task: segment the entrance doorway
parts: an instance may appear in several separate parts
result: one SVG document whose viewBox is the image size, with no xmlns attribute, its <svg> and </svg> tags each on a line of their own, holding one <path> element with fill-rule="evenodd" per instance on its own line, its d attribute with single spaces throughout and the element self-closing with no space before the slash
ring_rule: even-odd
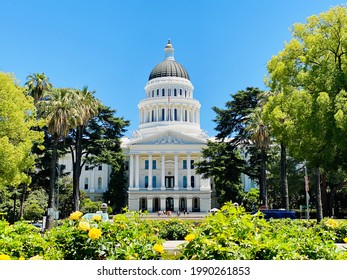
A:
<svg viewBox="0 0 347 280">
<path fill-rule="evenodd" d="M 180 198 L 180 211 L 183 212 L 187 210 L 186 205 L 186 198 Z"/>
<path fill-rule="evenodd" d="M 174 211 L 174 199 L 172 197 L 168 197 L 167 199 L 166 197 L 166 211 Z"/>
<path fill-rule="evenodd" d="M 156 212 L 160 211 L 160 199 L 158 198 L 154 198 L 153 203 L 153 211 Z"/>
</svg>

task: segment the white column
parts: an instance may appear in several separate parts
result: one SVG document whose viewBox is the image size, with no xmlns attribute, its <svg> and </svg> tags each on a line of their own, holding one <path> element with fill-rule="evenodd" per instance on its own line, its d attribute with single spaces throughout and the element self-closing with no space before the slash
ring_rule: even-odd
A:
<svg viewBox="0 0 347 280">
<path fill-rule="evenodd" d="M 161 157 L 161 162 L 162 160 L 161 165 L 161 190 L 165 190 L 165 154 L 163 153 Z"/>
<path fill-rule="evenodd" d="M 153 212 L 153 200 L 152 196 L 148 196 L 147 199 L 147 208 L 148 212 Z"/>
<path fill-rule="evenodd" d="M 181 114 L 180 118 L 180 121 L 183 122 L 183 106 L 181 106 L 180 110 L 181 108 L 180 116 Z"/>
<path fill-rule="evenodd" d="M 139 189 L 139 179 L 140 163 L 139 154 L 136 154 L 135 157 L 135 187 L 138 191 Z"/>
<path fill-rule="evenodd" d="M 191 156 L 189 153 L 187 156 L 187 190 L 191 190 L 192 189 L 191 186 Z"/>
<path fill-rule="evenodd" d="M 187 203 L 187 210 L 190 212 L 192 212 L 192 197 L 187 197 L 186 201 Z"/>
<path fill-rule="evenodd" d="M 177 211 L 179 211 L 179 196 L 177 195 L 175 195 L 173 196 L 174 200 L 174 212 Z"/>
<path fill-rule="evenodd" d="M 166 210 L 166 197 L 162 195 L 160 197 L 160 208 L 162 211 Z"/>
<path fill-rule="evenodd" d="M 132 154 L 128 155 L 130 156 L 129 163 L 129 190 L 131 190 L 134 186 L 134 161 L 133 163 L 134 159 L 134 155 Z"/>
<path fill-rule="evenodd" d="M 178 153 L 175 153 L 174 156 L 174 190 L 178 190 L 179 189 L 178 186 Z"/>
<path fill-rule="evenodd" d="M 148 178 L 148 190 L 152 190 L 152 168 L 153 170 L 152 163 L 152 155 L 150 152 L 148 157 L 149 163 Z"/>
</svg>

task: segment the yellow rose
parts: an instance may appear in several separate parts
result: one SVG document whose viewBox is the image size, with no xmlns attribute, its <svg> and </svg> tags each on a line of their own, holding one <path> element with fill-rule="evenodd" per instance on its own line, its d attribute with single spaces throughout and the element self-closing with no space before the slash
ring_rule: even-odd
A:
<svg viewBox="0 0 347 280">
<path fill-rule="evenodd" d="M 95 221 L 101 221 L 102 219 L 101 215 L 93 215 L 92 219 L 90 220 Z"/>
<path fill-rule="evenodd" d="M 159 244 L 155 244 L 153 247 L 153 250 L 156 252 L 160 253 L 160 254 L 164 252 L 164 247 L 163 246 Z"/>
<path fill-rule="evenodd" d="M 336 228 L 338 225 L 336 221 L 332 219 L 328 219 L 325 223 L 325 225 L 332 228 Z"/>
<path fill-rule="evenodd" d="M 83 214 L 83 213 L 79 211 L 74 211 L 76 212 L 71 213 L 69 217 L 70 220 L 77 220 L 81 218 Z"/>
<path fill-rule="evenodd" d="M 347 243 L 347 237 L 342 240 L 346 243 Z"/>
<path fill-rule="evenodd" d="M 88 231 L 90 230 L 90 224 L 86 221 L 80 221 L 78 227 L 79 230 Z"/>
<path fill-rule="evenodd" d="M 0 254 L 0 260 L 11 260 L 11 257 L 5 254 Z"/>
<path fill-rule="evenodd" d="M 89 238 L 93 239 L 97 239 L 100 238 L 100 237 L 102 234 L 101 230 L 97 228 L 93 228 L 91 229 L 90 229 L 88 234 Z"/>
<path fill-rule="evenodd" d="M 193 234 L 188 234 L 185 238 L 185 240 L 189 242 L 193 240 L 195 237 L 195 235 Z"/>
</svg>

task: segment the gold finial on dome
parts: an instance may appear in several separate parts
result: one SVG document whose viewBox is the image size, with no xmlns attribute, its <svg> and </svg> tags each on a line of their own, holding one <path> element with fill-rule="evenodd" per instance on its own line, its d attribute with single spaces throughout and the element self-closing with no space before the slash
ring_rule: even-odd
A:
<svg viewBox="0 0 347 280">
<path fill-rule="evenodd" d="M 174 60 L 174 49 L 171 43 L 171 41 L 169 38 L 168 41 L 167 46 L 166 44 L 164 51 L 165 49 L 165 56 L 166 60 Z"/>
<path fill-rule="evenodd" d="M 172 43 L 171 45 L 171 41 L 172 40 L 168 39 L 168 42 L 166 46 L 164 47 L 167 48 L 173 48 Z"/>
</svg>

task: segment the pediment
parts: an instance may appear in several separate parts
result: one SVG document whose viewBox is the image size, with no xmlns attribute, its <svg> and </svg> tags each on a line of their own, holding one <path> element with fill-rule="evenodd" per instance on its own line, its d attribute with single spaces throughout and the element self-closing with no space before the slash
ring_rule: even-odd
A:
<svg viewBox="0 0 347 280">
<path fill-rule="evenodd" d="M 172 131 L 167 131 L 154 135 L 153 135 L 149 137 L 135 140 L 131 145 L 186 145 L 205 144 L 206 140 L 205 139 L 197 138 L 180 133 Z"/>
</svg>

